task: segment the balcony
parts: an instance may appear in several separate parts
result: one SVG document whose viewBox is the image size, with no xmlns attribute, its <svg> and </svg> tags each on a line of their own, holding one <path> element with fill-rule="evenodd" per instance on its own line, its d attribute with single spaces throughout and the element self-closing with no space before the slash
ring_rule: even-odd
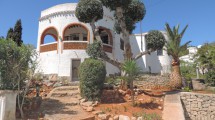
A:
<svg viewBox="0 0 215 120">
<path fill-rule="evenodd" d="M 57 50 L 57 45 L 58 47 L 57 42 L 51 42 L 53 43 L 44 44 L 40 45 L 40 53 L 44 52 L 53 51 Z"/>
<path fill-rule="evenodd" d="M 87 48 L 88 42 L 89 41 L 63 41 L 63 50 L 70 50 L 74 49 L 85 50 Z"/>
<path fill-rule="evenodd" d="M 103 50 L 106 52 L 112 53 L 112 46 L 107 44 L 103 44 Z"/>
</svg>

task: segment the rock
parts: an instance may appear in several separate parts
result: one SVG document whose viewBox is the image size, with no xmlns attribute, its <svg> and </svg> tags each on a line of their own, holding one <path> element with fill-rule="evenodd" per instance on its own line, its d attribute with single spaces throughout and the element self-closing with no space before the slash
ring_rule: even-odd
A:
<svg viewBox="0 0 215 120">
<path fill-rule="evenodd" d="M 53 83 L 50 82 L 46 84 L 48 87 L 53 86 L 54 83 Z"/>
<path fill-rule="evenodd" d="M 131 117 L 131 120 L 137 120 L 136 117 Z"/>
<path fill-rule="evenodd" d="M 138 96 L 138 92 L 135 92 L 135 95 Z"/>
<path fill-rule="evenodd" d="M 109 118 L 108 120 L 115 120 L 113 118 Z"/>
<path fill-rule="evenodd" d="M 126 95 L 126 91 L 124 91 L 120 89 L 119 88 L 119 93 L 123 94 L 121 95 Z"/>
<path fill-rule="evenodd" d="M 94 102 L 93 102 L 92 106 L 94 107 L 98 105 L 98 103 L 100 102 L 96 101 Z"/>
<path fill-rule="evenodd" d="M 81 119 L 79 120 L 95 120 L 95 116 L 88 116 L 88 117 Z"/>
<path fill-rule="evenodd" d="M 157 107 L 159 108 L 157 109 L 162 110 L 162 107 L 160 106 Z"/>
<path fill-rule="evenodd" d="M 89 101 L 85 102 L 82 102 L 81 105 L 84 106 L 88 107 L 93 106 L 93 102 Z"/>
<path fill-rule="evenodd" d="M 91 112 L 95 109 L 91 106 L 90 106 L 89 107 L 88 106 L 86 110 L 87 112 Z"/>
<path fill-rule="evenodd" d="M 137 120 L 143 120 L 142 117 L 138 117 Z"/>
<path fill-rule="evenodd" d="M 81 98 L 80 103 L 86 102 L 88 100 L 84 99 L 82 99 Z"/>
<path fill-rule="evenodd" d="M 94 115 L 98 115 L 104 113 L 101 111 L 94 111 L 92 112 Z"/>
<path fill-rule="evenodd" d="M 130 120 L 130 118 L 128 116 L 120 115 L 119 116 L 119 120 Z"/>
<path fill-rule="evenodd" d="M 113 118 L 113 120 L 119 120 L 119 116 L 117 115 L 116 114 Z"/>
<path fill-rule="evenodd" d="M 111 115 L 103 114 L 99 114 L 98 117 L 99 119 L 104 120 L 108 120 L 110 116 Z"/>
<path fill-rule="evenodd" d="M 55 87 L 59 87 L 63 85 L 60 83 L 56 83 L 52 86 L 55 88 Z"/>
<path fill-rule="evenodd" d="M 131 94 L 131 90 L 129 88 L 126 92 L 126 94 L 132 95 Z"/>
</svg>

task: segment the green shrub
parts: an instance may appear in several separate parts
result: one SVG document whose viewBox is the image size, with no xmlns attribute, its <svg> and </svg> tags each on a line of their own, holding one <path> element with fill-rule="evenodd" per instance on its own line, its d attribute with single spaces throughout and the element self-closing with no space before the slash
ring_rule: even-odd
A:
<svg viewBox="0 0 215 120">
<path fill-rule="evenodd" d="M 103 85 L 105 80 L 106 74 L 106 69 L 104 63 L 100 60 L 93 59 L 89 58 L 90 59 L 86 59 L 80 66 L 79 70 L 80 88 L 81 92 L 81 96 L 89 100 L 100 100 L 100 97 L 102 93 Z"/>
<path fill-rule="evenodd" d="M 206 75 L 206 82 L 208 85 L 215 86 L 215 71 L 213 70 L 209 71 Z"/>
</svg>

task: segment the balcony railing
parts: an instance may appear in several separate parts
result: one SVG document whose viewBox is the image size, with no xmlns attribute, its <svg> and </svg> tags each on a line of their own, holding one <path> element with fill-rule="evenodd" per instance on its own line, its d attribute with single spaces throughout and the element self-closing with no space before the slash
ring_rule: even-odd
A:
<svg viewBox="0 0 215 120">
<path fill-rule="evenodd" d="M 112 53 L 112 46 L 107 44 L 103 44 L 103 50 L 106 52 Z"/>
<path fill-rule="evenodd" d="M 88 44 L 88 41 L 64 41 L 63 44 L 63 50 L 79 49 L 86 49 Z"/>
<path fill-rule="evenodd" d="M 43 52 L 53 51 L 57 50 L 57 42 L 53 42 L 53 43 L 44 44 L 40 45 L 40 50 L 41 54 Z"/>
</svg>

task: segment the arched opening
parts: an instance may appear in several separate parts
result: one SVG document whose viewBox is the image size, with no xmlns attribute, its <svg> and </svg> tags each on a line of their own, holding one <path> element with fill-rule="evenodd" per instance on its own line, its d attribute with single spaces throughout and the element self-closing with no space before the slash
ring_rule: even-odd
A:
<svg viewBox="0 0 215 120">
<path fill-rule="evenodd" d="M 81 41 L 89 41 L 89 33 L 88 29 L 84 26 L 78 23 L 74 23 L 69 25 L 64 29 L 63 34 L 63 40 L 66 41 L 78 41 L 76 42 Z"/>
<path fill-rule="evenodd" d="M 50 27 L 45 30 L 44 31 L 42 34 L 41 39 L 41 44 L 45 44 L 53 42 L 56 42 L 58 39 L 58 34 L 57 30 L 53 27 Z"/>
<path fill-rule="evenodd" d="M 56 39 L 51 35 L 47 35 L 44 37 L 44 41 L 43 44 L 46 44 L 56 42 Z"/>
<path fill-rule="evenodd" d="M 103 43 L 104 44 L 108 45 L 112 45 L 112 41 L 111 38 L 112 40 L 111 36 L 113 36 L 111 34 L 107 29 L 99 28 L 99 32 L 101 39 Z"/>
<path fill-rule="evenodd" d="M 63 48 L 62 50 L 80 49 L 86 49 L 88 44 L 90 40 L 90 33 L 88 29 L 83 25 L 79 23 L 72 23 L 65 27 L 65 29 L 63 31 Z"/>
<path fill-rule="evenodd" d="M 103 47 L 104 51 L 112 53 L 113 39 L 112 34 L 110 30 L 104 27 L 99 26 L 101 27 L 99 27 L 99 32 L 101 39 L 103 43 Z"/>
<path fill-rule="evenodd" d="M 58 44 L 57 42 L 58 40 L 58 34 L 57 29 L 53 28 L 55 27 L 50 27 L 46 29 L 45 29 L 42 34 L 41 36 L 40 43 L 40 50 L 41 54 L 43 52 L 53 51 L 57 50 L 58 46 L 57 48 Z"/>
</svg>

